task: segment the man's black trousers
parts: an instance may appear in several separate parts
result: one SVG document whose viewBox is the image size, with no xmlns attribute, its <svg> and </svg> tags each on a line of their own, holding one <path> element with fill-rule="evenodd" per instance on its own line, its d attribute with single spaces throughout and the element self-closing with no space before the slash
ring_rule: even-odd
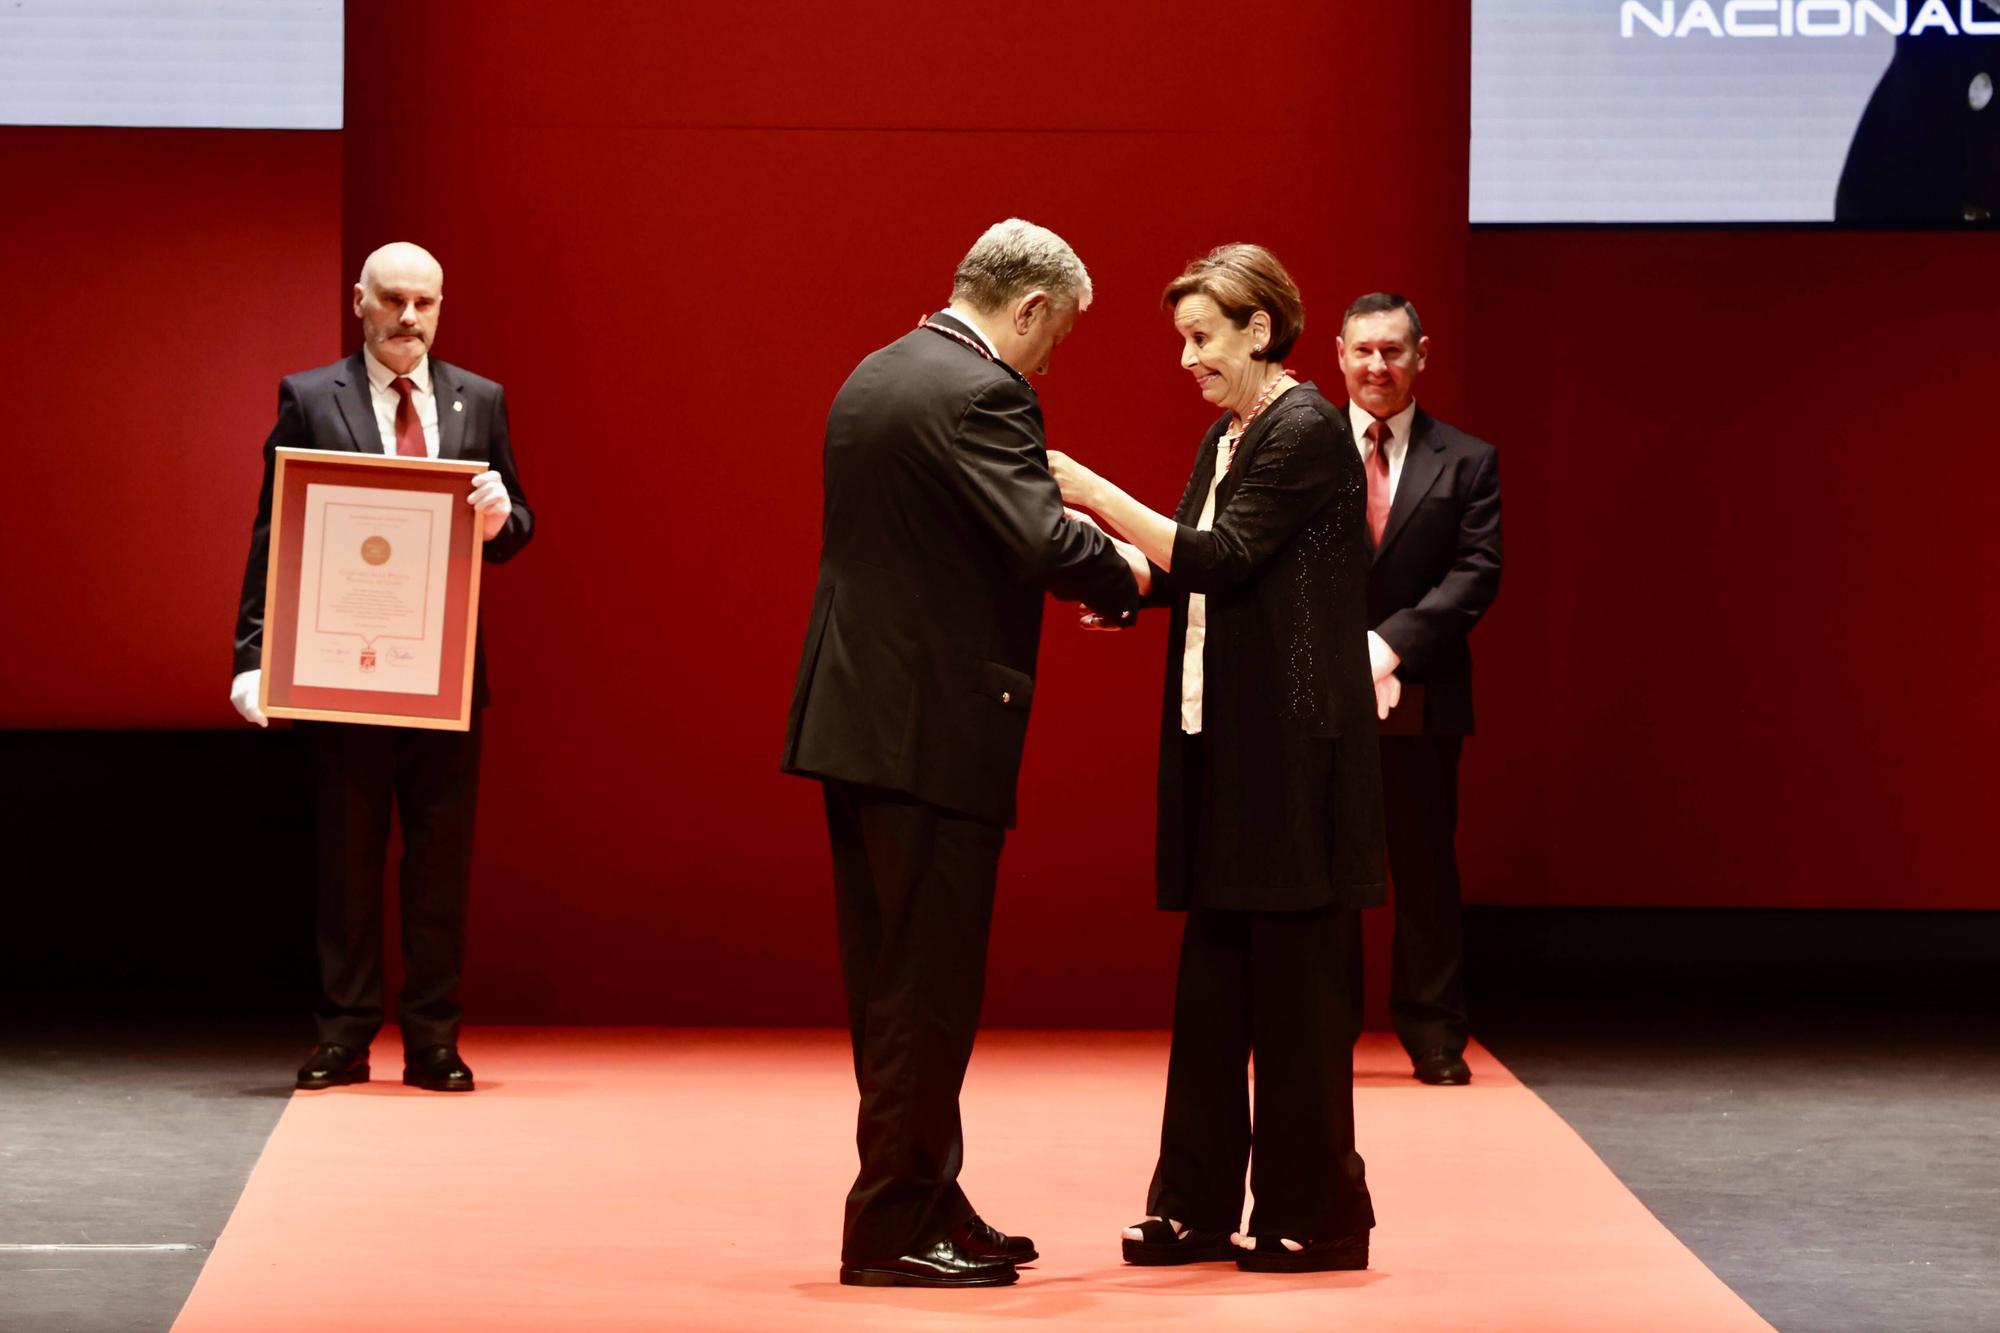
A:
<svg viewBox="0 0 2000 1333">
<path fill-rule="evenodd" d="M 856 1128 L 860 1168 L 846 1202 L 842 1262 L 877 1261 L 923 1250 L 975 1213 L 957 1182 L 963 1155 L 958 1099 L 978 1023 L 1003 829 L 894 793 L 828 779 L 823 785 L 833 860 L 840 947 L 860 1105 Z"/>
<path fill-rule="evenodd" d="M 468 732 L 332 723 L 298 723 L 312 785 L 316 816 L 318 883 L 317 937 L 322 991 L 315 1011 L 319 1042 L 367 1047 L 384 1020 L 383 927 L 385 866 L 393 812 L 400 817 L 403 845 L 398 881 L 404 978 L 397 1005 L 405 1051 L 456 1043 L 463 1014 L 459 994 L 481 735 L 479 711 Z"/>
<path fill-rule="evenodd" d="M 1464 739 L 1454 734 L 1382 737 L 1381 746 L 1388 866 L 1393 892 L 1395 923 L 1390 998 L 1394 1029 L 1413 1060 L 1437 1050 L 1460 1055 L 1467 1045 L 1468 1025 L 1462 965 L 1463 944 L 1461 890 L 1455 847 L 1459 765 Z"/>
</svg>

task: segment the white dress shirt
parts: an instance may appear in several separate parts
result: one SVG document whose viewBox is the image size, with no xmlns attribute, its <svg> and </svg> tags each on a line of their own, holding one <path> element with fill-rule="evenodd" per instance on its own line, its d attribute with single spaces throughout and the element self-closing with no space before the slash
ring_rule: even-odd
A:
<svg viewBox="0 0 2000 1333">
<path fill-rule="evenodd" d="M 947 307 L 940 313 L 967 327 L 978 340 L 995 359 L 999 360 L 996 347 L 974 319 L 963 312 Z"/>
<path fill-rule="evenodd" d="M 1389 498 L 1393 502 L 1406 457 L 1416 406 L 1413 401 L 1386 421 L 1392 436 L 1387 451 L 1389 467 Z M 1370 461 L 1374 446 L 1365 433 L 1377 419 L 1351 400 L 1347 408 L 1359 455 L 1366 466 Z"/>
<path fill-rule="evenodd" d="M 1387 451 L 1389 467 L 1389 500 L 1393 503 L 1406 458 L 1416 405 L 1413 401 L 1386 421 L 1391 436 Z M 1364 433 L 1377 419 L 1350 400 L 1348 407 L 1351 426 L 1364 467 L 1368 466 L 1375 445 Z M 1371 669 L 1390 670 L 1399 659 L 1372 627 L 1368 632 L 1371 654 Z"/>
<path fill-rule="evenodd" d="M 385 455 L 397 454 L 395 420 L 400 396 L 392 386 L 397 374 L 379 362 L 368 349 L 364 349 L 364 359 L 371 390 L 371 397 Z M 408 374 L 414 387 L 411 396 L 423 432 L 427 458 L 439 458 L 438 410 L 426 354 Z"/>
</svg>

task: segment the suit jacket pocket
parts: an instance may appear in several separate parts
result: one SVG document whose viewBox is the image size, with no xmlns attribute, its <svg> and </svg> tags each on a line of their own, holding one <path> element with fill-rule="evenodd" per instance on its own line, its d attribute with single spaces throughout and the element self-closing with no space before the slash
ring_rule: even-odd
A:
<svg viewBox="0 0 2000 1333">
<path fill-rule="evenodd" d="M 972 663 L 970 686 L 971 691 L 984 696 L 1001 707 L 1026 713 L 1030 705 L 1034 686 L 1033 677 L 1010 667 L 984 659 L 975 659 Z"/>
</svg>

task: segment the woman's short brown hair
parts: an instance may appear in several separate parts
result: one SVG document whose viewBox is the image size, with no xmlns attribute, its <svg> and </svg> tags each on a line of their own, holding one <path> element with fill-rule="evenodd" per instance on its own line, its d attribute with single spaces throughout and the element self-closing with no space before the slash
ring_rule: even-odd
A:
<svg viewBox="0 0 2000 1333">
<path fill-rule="evenodd" d="M 1271 322 L 1271 340 L 1264 350 L 1252 353 L 1254 359 L 1281 361 L 1291 352 L 1304 327 L 1303 305 L 1296 286 L 1276 256 L 1260 245 L 1234 242 L 1216 247 L 1207 256 L 1194 260 L 1164 292 L 1163 307 L 1171 314 L 1182 299 L 1196 293 L 1211 298 L 1238 329 L 1246 326 L 1257 310 L 1265 311 Z"/>
</svg>

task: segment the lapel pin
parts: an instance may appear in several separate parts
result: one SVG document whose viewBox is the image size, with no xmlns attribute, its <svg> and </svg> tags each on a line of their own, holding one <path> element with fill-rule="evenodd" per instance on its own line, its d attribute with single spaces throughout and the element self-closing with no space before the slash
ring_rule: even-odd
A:
<svg viewBox="0 0 2000 1333">
<path fill-rule="evenodd" d="M 456 412 L 463 412 L 463 405 L 462 400 L 454 400 L 453 409 Z"/>
</svg>

